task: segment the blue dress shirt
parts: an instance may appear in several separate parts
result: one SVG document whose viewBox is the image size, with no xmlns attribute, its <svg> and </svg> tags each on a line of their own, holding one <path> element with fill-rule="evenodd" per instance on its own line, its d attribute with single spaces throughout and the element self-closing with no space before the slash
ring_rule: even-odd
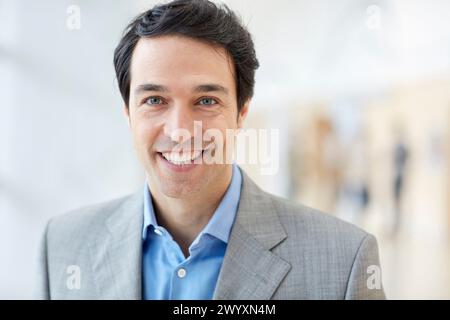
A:
<svg viewBox="0 0 450 320">
<path fill-rule="evenodd" d="M 142 279 L 142 293 L 143 299 L 175 299 L 179 300 L 196 299 L 211 299 L 213 295 L 229 238 L 229 234 L 234 223 L 240 197 L 242 177 L 239 169 L 234 163 L 231 182 L 217 209 L 207 224 L 189 247 L 189 258 L 185 257 L 180 247 L 173 239 L 169 232 L 163 227 L 158 225 L 155 215 L 150 192 L 146 182 L 144 193 L 144 220 L 142 238 L 143 236 Z"/>
</svg>

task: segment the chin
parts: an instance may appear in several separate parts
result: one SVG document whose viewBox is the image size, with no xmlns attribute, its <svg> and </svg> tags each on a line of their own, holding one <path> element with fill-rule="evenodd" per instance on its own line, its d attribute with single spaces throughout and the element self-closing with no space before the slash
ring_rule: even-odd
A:
<svg viewBox="0 0 450 320">
<path fill-rule="evenodd" d="M 187 184 L 180 185 L 180 183 L 172 183 L 165 181 L 159 186 L 159 191 L 167 197 L 179 199 L 183 199 L 192 197 L 193 194 L 200 189 L 191 183 Z"/>
</svg>

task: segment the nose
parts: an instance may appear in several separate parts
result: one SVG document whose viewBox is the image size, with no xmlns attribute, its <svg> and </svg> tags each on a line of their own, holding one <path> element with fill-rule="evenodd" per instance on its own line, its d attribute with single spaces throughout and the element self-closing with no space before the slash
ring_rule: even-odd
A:
<svg viewBox="0 0 450 320">
<path fill-rule="evenodd" d="M 167 117 L 165 120 L 164 130 L 164 134 L 172 140 L 172 141 L 180 144 L 186 141 L 193 139 L 196 132 L 194 125 L 195 118 L 192 110 L 189 106 L 181 104 L 171 106 L 173 107 L 168 110 Z"/>
</svg>

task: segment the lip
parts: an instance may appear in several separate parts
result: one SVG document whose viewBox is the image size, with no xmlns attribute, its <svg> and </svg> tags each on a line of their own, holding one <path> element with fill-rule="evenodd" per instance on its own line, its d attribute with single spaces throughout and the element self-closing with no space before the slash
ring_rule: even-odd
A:
<svg viewBox="0 0 450 320">
<path fill-rule="evenodd" d="M 156 151 L 156 152 L 161 153 L 169 153 L 173 152 L 173 148 L 172 150 L 165 150 L 161 151 L 161 150 Z M 191 149 L 187 150 L 190 152 L 195 152 L 199 151 L 204 152 L 202 151 L 208 150 L 208 148 L 206 149 L 202 149 L 196 150 L 197 149 L 189 150 Z"/>
<path fill-rule="evenodd" d="M 201 163 L 199 164 L 193 163 L 178 165 L 176 165 L 172 163 L 164 158 L 161 152 L 157 152 L 157 156 L 158 160 L 159 161 L 167 168 L 172 171 L 180 173 L 184 172 L 188 172 L 194 169 L 195 167 L 200 165 Z M 203 155 L 203 150 L 201 156 L 202 157 Z"/>
</svg>

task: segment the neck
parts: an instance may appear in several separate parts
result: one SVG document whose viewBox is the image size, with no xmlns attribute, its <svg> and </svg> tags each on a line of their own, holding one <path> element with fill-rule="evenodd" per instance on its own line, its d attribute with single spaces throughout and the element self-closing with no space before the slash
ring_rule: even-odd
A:
<svg viewBox="0 0 450 320">
<path fill-rule="evenodd" d="M 209 221 L 220 203 L 230 183 L 232 175 L 232 167 L 227 172 L 227 173 L 221 181 L 214 181 L 214 186 L 207 186 L 202 190 L 186 198 L 172 198 L 158 192 L 152 193 L 153 204 L 158 224 L 167 229 L 178 244 L 187 258 L 189 251 L 189 247 L 201 231 Z"/>
</svg>

